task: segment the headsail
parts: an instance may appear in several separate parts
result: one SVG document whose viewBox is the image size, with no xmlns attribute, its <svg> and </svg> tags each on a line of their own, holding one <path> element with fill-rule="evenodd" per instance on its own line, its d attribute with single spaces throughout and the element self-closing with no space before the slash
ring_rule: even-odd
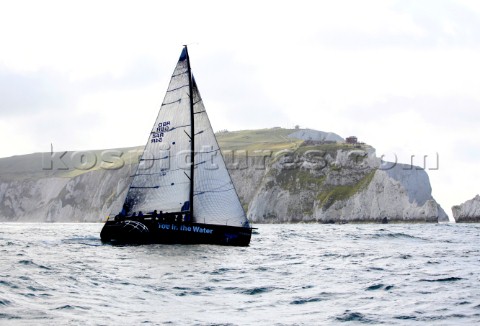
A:
<svg viewBox="0 0 480 326">
<path fill-rule="evenodd" d="M 248 221 L 225 164 L 208 117 L 196 83 L 189 73 L 188 53 L 185 46 L 174 71 L 168 89 L 136 172 L 134 176 L 124 204 L 126 214 L 142 211 L 146 213 L 156 210 L 166 212 L 178 212 L 193 209 L 193 221 L 200 223 L 236 226 L 248 226 Z M 192 181 L 191 138 L 194 138 L 194 177 Z M 193 208 L 190 202 L 191 182 L 193 183 Z M 194 131 L 192 136 L 191 116 L 193 116 Z M 192 102 L 189 94 L 192 89 Z"/>
<path fill-rule="evenodd" d="M 235 189 L 234 185 L 229 174 L 208 117 L 197 86 L 193 78 L 194 109 L 195 129 L 196 138 L 195 143 L 195 160 L 197 167 L 195 171 L 194 188 L 194 214 L 196 222 L 204 222 L 210 224 L 224 224 L 236 226 L 248 226 L 248 221 Z"/>
</svg>

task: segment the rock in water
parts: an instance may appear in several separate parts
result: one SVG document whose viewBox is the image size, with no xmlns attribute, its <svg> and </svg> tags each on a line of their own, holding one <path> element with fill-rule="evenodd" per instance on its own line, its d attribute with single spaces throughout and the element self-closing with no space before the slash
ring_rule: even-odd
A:
<svg viewBox="0 0 480 326">
<path fill-rule="evenodd" d="M 452 213 L 454 218 L 457 223 L 476 223 L 480 222 L 480 197 L 478 194 L 472 199 L 467 201 L 462 204 L 458 205 L 452 207 Z"/>
</svg>

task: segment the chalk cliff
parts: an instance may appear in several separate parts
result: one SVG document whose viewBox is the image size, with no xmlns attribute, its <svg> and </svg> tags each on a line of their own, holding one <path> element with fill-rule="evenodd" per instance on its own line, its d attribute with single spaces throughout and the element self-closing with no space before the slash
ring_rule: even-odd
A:
<svg viewBox="0 0 480 326">
<path fill-rule="evenodd" d="M 452 211 L 454 219 L 458 223 L 469 223 L 476 222 L 476 223 L 480 222 L 480 196 L 477 194 L 474 198 L 463 203 L 452 207 Z"/>
<path fill-rule="evenodd" d="M 432 197 L 428 176 L 424 170 L 406 165 L 380 162 L 372 148 L 354 149 L 344 146 L 335 151 L 325 152 L 314 150 L 306 151 L 302 154 L 302 148 L 289 156 L 281 159 L 271 165 L 250 204 L 248 212 L 250 219 L 261 223 L 304 222 L 341 223 L 358 222 L 448 222 L 448 216 Z"/>
<path fill-rule="evenodd" d="M 256 131 L 224 132 L 217 136 L 238 193 L 250 219 L 260 223 L 310 222 L 331 223 L 366 222 L 427 222 L 448 221 L 447 215 L 431 196 L 431 189 L 428 177 L 424 170 L 400 164 L 382 163 L 376 156 L 373 148 L 365 144 L 347 145 L 337 134 L 275 128 Z M 79 153 L 39 153 L 0 159 L 0 221 L 92 222 L 103 221 L 108 214 L 120 211 L 132 173 L 138 160 L 139 148 Z"/>
<path fill-rule="evenodd" d="M 77 152 L 55 153 L 52 158 L 51 153 L 37 153 L 0 159 L 0 221 L 41 222 L 96 222 L 104 220 L 109 213 L 118 211 L 121 207 L 128 186 L 129 178 L 136 166 L 131 162 L 138 157 L 138 148 L 114 150 L 119 153 L 125 153 L 121 162 L 114 166 L 110 163 L 106 164 L 101 154 L 108 151 Z M 78 153 L 86 153 L 94 157 L 95 165 L 86 169 L 84 164 L 75 161 Z"/>
</svg>

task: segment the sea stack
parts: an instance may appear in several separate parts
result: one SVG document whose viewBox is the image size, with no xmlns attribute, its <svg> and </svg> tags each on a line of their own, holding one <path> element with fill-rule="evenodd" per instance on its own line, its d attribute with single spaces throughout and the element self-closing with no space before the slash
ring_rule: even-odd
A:
<svg viewBox="0 0 480 326">
<path fill-rule="evenodd" d="M 452 206 L 452 213 L 454 218 L 457 223 L 476 223 L 480 222 L 480 196 L 477 194 L 474 198 L 463 203 L 459 205 Z"/>
</svg>

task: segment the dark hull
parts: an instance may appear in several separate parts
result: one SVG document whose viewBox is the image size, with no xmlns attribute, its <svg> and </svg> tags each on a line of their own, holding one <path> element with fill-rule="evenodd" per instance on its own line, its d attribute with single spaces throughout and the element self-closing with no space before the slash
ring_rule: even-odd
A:
<svg viewBox="0 0 480 326">
<path fill-rule="evenodd" d="M 248 246 L 250 242 L 252 230 L 251 228 L 228 226 L 187 222 L 181 221 L 175 222 L 169 222 L 151 218 L 142 219 L 138 218 L 134 220 L 126 218 L 125 220 L 108 220 L 105 224 L 100 234 L 102 242 L 108 242 L 118 244 L 208 244 L 235 246 Z"/>
</svg>

